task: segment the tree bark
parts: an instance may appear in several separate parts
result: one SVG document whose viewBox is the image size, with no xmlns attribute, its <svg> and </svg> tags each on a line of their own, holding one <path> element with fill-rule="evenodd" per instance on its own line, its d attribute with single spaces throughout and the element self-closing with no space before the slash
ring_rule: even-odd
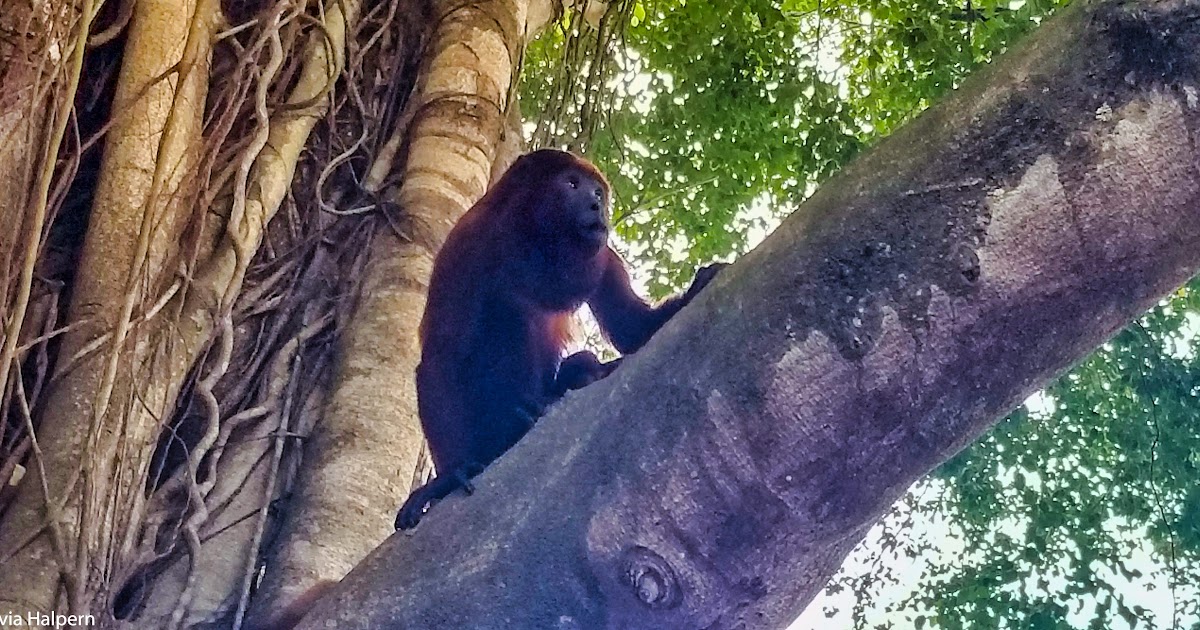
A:
<svg viewBox="0 0 1200 630">
<path fill-rule="evenodd" d="M 92 612 L 109 625 L 115 602 L 120 602 L 122 627 L 190 626 L 241 617 L 276 519 L 267 508 L 289 489 L 297 450 L 323 409 L 332 417 L 306 440 L 299 496 L 284 515 L 284 535 L 255 597 L 262 611 L 287 600 L 279 585 L 301 590 L 319 577 L 339 577 L 391 531 L 391 520 L 411 481 L 411 460 L 422 444 L 407 376 L 416 362 L 414 341 L 431 254 L 454 219 L 482 192 L 488 176 L 518 152 L 519 113 L 511 104 L 522 47 L 556 12 L 552 0 L 516 0 L 473 6 L 440 2 L 436 46 L 411 45 L 411 54 L 426 54 L 420 90 L 397 126 L 403 188 L 389 199 L 402 209 L 398 233 L 378 235 L 367 282 L 374 308 L 361 308 L 343 342 L 344 357 L 373 357 L 385 368 L 377 375 L 343 363 L 331 405 L 324 405 L 331 378 L 296 389 L 299 341 L 328 327 L 329 318 L 318 310 L 269 363 L 272 376 L 234 391 L 261 388 L 259 405 L 249 404 L 216 386 L 240 376 L 254 379 L 265 352 L 243 365 L 241 344 L 259 340 L 230 313 L 271 218 L 284 203 L 310 133 L 329 107 L 331 88 L 345 62 L 345 38 L 358 19 L 359 2 L 338 2 L 313 11 L 319 23 L 293 46 L 297 19 L 286 3 L 264 8 L 251 22 L 232 24 L 215 1 L 122 3 L 120 13 L 101 18 L 104 35 L 91 32 L 95 1 L 0 13 L 0 23 L 31 37 L 0 44 L 0 76 L 9 97 L 0 97 L 0 133 L 17 141 L 0 148 L 11 162 L 0 165 L 0 179 L 14 185 L 0 196 L 0 216 L 11 217 L 24 241 L 0 237 L 0 264 L 5 268 L 3 377 L 18 374 L 26 335 L 42 335 L 61 324 L 33 313 L 58 297 L 30 293 L 32 269 L 54 211 L 37 198 L 51 183 L 55 154 L 71 155 L 59 146 L 80 70 L 62 59 L 83 60 L 85 40 L 123 35 L 121 77 L 111 126 L 104 131 L 104 158 L 72 305 L 47 402 L 29 411 L 33 455 L 7 454 L 1 463 L 0 612 Z M 222 75 L 200 134 L 212 46 L 224 61 L 247 42 L 261 63 L 252 91 L 239 94 Z M 175 433 L 179 414 L 192 421 L 185 462 L 148 482 L 147 468 L 164 429 Z M 239 138 L 224 136 L 237 98 L 253 100 Z M 400 22 L 424 25 L 424 1 L 399 5 Z M 379 473 L 399 481 L 351 492 L 354 483 Z M 10 491 L 7 480 L 28 464 L 31 472 Z M 291 192 L 306 200 L 304 172 Z M 320 480 L 328 478 L 334 496 L 320 495 Z M 354 511 L 367 516 L 342 528 Z M 464 154 L 477 165 L 459 169 Z M 384 37 L 406 38 L 405 27 Z M 325 208 L 304 208 L 308 219 Z"/>
<path fill-rule="evenodd" d="M 0 306 L 7 315 L 18 311 L 19 295 L 30 290 L 29 286 L 22 287 L 22 268 L 33 265 L 33 258 L 41 243 L 46 221 L 46 199 L 39 202 L 40 184 L 50 185 L 47 173 L 59 146 L 50 146 L 57 128 L 65 125 L 68 108 L 67 99 L 74 91 L 78 81 L 61 62 L 61 51 L 66 48 L 79 17 L 77 7 L 63 2 L 50 11 L 41 11 L 23 3 L 9 3 L 0 12 L 0 32 L 27 34 L 23 37 L 0 37 L 0 84 L 5 88 L 0 95 L 0 224 L 8 227 L 0 233 Z M 6 356 L 0 374 L 0 384 L 4 383 L 11 358 Z M 14 327 L 20 324 L 6 321 L 4 325 Z M 6 328 L 5 337 L 11 336 Z"/>
<path fill-rule="evenodd" d="M 265 515 L 274 481 L 252 467 L 288 436 L 277 421 L 284 412 L 278 393 L 265 392 L 260 414 L 277 423 L 251 441 L 226 445 L 237 419 L 223 416 L 215 399 L 175 481 L 186 487 L 166 498 L 182 503 L 164 510 L 146 527 L 147 469 L 157 441 L 197 361 L 214 345 L 194 392 L 203 399 L 230 365 L 225 349 L 233 344 L 232 308 L 267 225 L 287 197 L 299 157 L 313 129 L 329 107 L 328 92 L 343 66 L 345 22 L 354 20 L 357 2 L 337 2 L 321 10 L 321 22 L 291 73 L 281 78 L 283 46 L 271 47 L 272 61 L 256 77 L 264 89 L 250 92 L 256 100 L 247 137 L 226 160 L 230 193 L 197 204 L 195 163 L 214 33 L 223 17 L 215 0 L 188 3 L 134 2 L 112 124 L 106 135 L 105 158 L 74 292 L 71 321 L 56 364 L 60 374 L 44 410 L 37 437 L 45 456 L 35 450 L 28 476 L 0 526 L 0 613 L 89 612 L 110 626 L 113 603 L 129 580 L 145 627 L 191 624 L 241 607 L 258 564 L 262 530 L 254 516 Z M 267 87 L 278 78 L 287 82 L 281 98 L 290 106 L 274 112 L 275 96 Z M 201 457 L 226 476 L 201 480 Z M 190 212 L 195 233 L 183 238 L 180 233 L 184 212 Z M 86 21 L 74 36 L 80 49 L 88 34 Z M 161 569 L 166 575 L 148 586 L 140 579 L 160 577 L 146 568 Z M 284 364 L 297 349 L 291 343 L 280 352 Z M 276 12 L 262 17 L 278 26 L 282 16 Z M 180 257 L 180 240 L 195 247 Z M 311 415 L 307 398 L 297 402 Z"/>
<path fill-rule="evenodd" d="M 48 254 L 48 228 L 55 212 L 56 159 L 65 143 L 73 100 L 79 85 L 82 56 L 63 56 L 79 33 L 80 7 L 67 1 L 49 8 L 29 3 L 9 3 L 0 7 L 0 32 L 25 34 L 21 37 L 0 37 L 0 149 L 0 224 L 9 228 L 0 233 L 0 398 L 0 411 L 9 419 L 18 388 L 27 408 L 36 405 L 36 394 L 25 391 L 20 369 L 32 339 L 56 327 L 63 290 L 62 283 L 47 280 L 69 264 L 59 251 Z M 34 445 L 28 435 L 14 436 L 10 426 L 0 422 L 0 515 L 5 510 L 25 469 L 21 462 Z M 77 161 L 64 164 L 61 171 L 74 171 L 79 166 Z"/>
<path fill-rule="evenodd" d="M 266 502 L 279 494 L 278 469 L 260 464 L 280 454 L 282 435 L 294 430 L 281 420 L 288 415 L 283 386 L 306 336 L 318 332 L 315 328 L 300 332 L 272 363 L 274 391 L 265 398 L 273 421 L 253 426 L 250 433 L 222 445 L 223 453 L 207 498 L 210 503 L 222 507 L 210 513 L 191 557 L 178 557 L 147 587 L 146 602 L 135 623 L 125 623 L 128 628 L 192 627 L 215 620 L 244 619 L 251 578 L 256 572 L 263 543 Z M 300 48 L 300 76 L 288 93 L 288 101 L 299 108 L 270 121 L 266 148 L 255 165 L 253 181 L 260 183 L 259 194 L 248 200 L 246 244 L 251 251 L 258 247 L 265 225 L 284 200 L 299 158 L 314 127 L 329 109 L 328 94 L 345 68 L 347 31 L 357 19 L 362 5 L 354 0 L 328 2 L 323 11 L 320 30 L 309 34 L 305 45 Z M 223 294 L 235 293 L 241 283 L 232 247 L 214 257 L 213 281 Z M 296 403 L 315 416 L 324 393 L 322 383 L 309 383 L 311 390 Z"/>
<path fill-rule="evenodd" d="M 163 417 L 168 414 L 190 364 L 162 350 L 147 327 L 135 325 L 135 307 L 159 296 L 174 270 L 168 265 L 178 254 L 179 234 L 192 208 L 188 204 L 207 87 L 211 16 L 197 15 L 197 2 L 138 2 L 114 102 L 117 114 L 110 133 L 75 285 L 56 376 L 39 427 L 32 465 L 37 481 L 23 484 L 0 529 L 0 557 L 5 558 L 5 573 L 0 578 L 0 611 L 82 613 L 93 609 L 92 598 L 104 597 L 105 582 L 114 568 L 112 563 L 137 528 L 144 504 L 143 485 L 129 480 L 144 478 Z M 72 47 L 81 48 L 88 37 L 94 3 L 85 3 Z M 67 607 L 61 606 L 57 585 L 64 576 Z"/>
<path fill-rule="evenodd" d="M 435 507 L 412 534 L 393 535 L 347 576 L 300 625 L 306 628 L 782 628 L 798 615 L 879 516 L 914 481 L 963 448 L 1023 399 L 1075 362 L 1200 268 L 1200 11 L 1193 2 L 1079 2 L 1048 23 L 1024 44 L 829 181 L 771 237 L 731 268 L 608 379 L 564 399 L 522 442 L 478 478 L 474 496 L 454 495 Z"/>
</svg>

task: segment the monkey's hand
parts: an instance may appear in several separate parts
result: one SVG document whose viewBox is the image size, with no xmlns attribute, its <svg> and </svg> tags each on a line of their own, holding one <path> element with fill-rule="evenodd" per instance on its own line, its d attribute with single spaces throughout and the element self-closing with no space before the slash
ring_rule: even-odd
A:
<svg viewBox="0 0 1200 630">
<path fill-rule="evenodd" d="M 685 300 L 690 301 L 714 279 L 720 271 L 729 266 L 729 263 L 713 263 L 703 267 L 698 270 L 692 283 L 685 294 Z"/>
<path fill-rule="evenodd" d="M 439 475 L 412 493 L 400 508 L 395 520 L 395 529 L 400 530 L 408 530 L 416 527 L 428 507 L 445 497 L 455 490 L 461 488 L 469 495 L 474 493 L 474 487 L 470 480 L 484 469 L 483 465 L 473 462 L 468 462 L 453 469 L 444 475 Z"/>
<path fill-rule="evenodd" d="M 585 350 L 572 354 L 562 361 L 559 367 L 555 381 L 553 393 L 557 399 L 568 391 L 582 388 L 609 375 L 620 364 L 621 358 L 605 363 L 601 363 L 594 353 Z"/>
</svg>

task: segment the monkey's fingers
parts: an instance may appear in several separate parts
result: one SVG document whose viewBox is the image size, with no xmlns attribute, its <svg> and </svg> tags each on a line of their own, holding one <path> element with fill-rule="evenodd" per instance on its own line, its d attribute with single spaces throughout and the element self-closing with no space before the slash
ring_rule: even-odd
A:
<svg viewBox="0 0 1200 630">
<path fill-rule="evenodd" d="M 514 412 L 518 418 L 524 422 L 526 426 L 524 430 L 528 431 L 545 412 L 545 405 L 532 401 L 526 400 L 517 407 Z M 479 468 L 474 474 L 478 474 L 482 469 L 482 465 Z"/>
<path fill-rule="evenodd" d="M 411 493 L 398 512 L 395 522 L 396 530 L 407 530 L 415 527 L 429 507 L 460 487 L 469 495 L 475 491 L 470 479 L 483 470 L 484 466 L 476 462 L 468 462 L 453 469 L 445 475 L 439 475 Z"/>
<path fill-rule="evenodd" d="M 620 359 L 602 364 L 593 352 L 584 350 L 568 356 L 559 366 L 554 387 L 555 398 L 560 397 L 568 391 L 581 389 L 609 375 L 619 365 Z"/>
<path fill-rule="evenodd" d="M 729 263 L 722 263 L 718 262 L 707 265 L 698 270 L 692 284 L 687 291 L 688 297 L 694 297 L 716 277 L 720 271 L 729 266 Z"/>
<path fill-rule="evenodd" d="M 457 468 L 452 472 L 452 476 L 458 485 L 469 495 L 474 494 L 474 486 L 470 479 L 483 471 L 484 466 L 476 462 L 468 462 Z"/>
<path fill-rule="evenodd" d="M 457 470 L 454 474 L 456 481 L 466 494 L 471 496 L 474 492 L 474 487 L 470 480 L 462 470 Z"/>
<path fill-rule="evenodd" d="M 425 486 L 412 493 L 404 503 L 397 514 L 394 525 L 396 530 L 409 530 L 416 527 L 424 513 L 428 501 L 426 491 L 429 486 Z"/>
<path fill-rule="evenodd" d="M 601 365 L 603 369 L 603 378 L 609 375 L 619 367 L 624 357 L 619 357 Z"/>
</svg>

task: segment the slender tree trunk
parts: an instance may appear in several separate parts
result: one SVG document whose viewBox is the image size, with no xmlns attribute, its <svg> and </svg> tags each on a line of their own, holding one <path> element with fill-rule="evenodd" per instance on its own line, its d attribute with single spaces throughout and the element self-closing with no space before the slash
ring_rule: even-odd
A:
<svg viewBox="0 0 1200 630">
<path fill-rule="evenodd" d="M 1072 364 L 1200 268 L 1200 13 L 1188 2 L 1078 2 L 948 99 L 864 156 L 827 184 L 761 246 L 738 262 L 609 379 L 565 398 L 524 440 L 477 479 L 475 495 L 450 497 L 430 512 L 413 534 L 395 534 L 367 558 L 301 624 L 308 628 L 784 628 L 804 608 L 872 524 L 912 482 L 957 452 L 1032 392 Z"/>
</svg>

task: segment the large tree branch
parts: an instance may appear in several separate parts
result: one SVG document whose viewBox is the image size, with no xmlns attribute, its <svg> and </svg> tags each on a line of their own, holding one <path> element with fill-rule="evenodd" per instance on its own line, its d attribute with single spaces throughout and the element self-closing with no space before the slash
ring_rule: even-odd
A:
<svg viewBox="0 0 1200 630">
<path fill-rule="evenodd" d="M 434 508 L 412 535 L 394 535 L 357 567 L 301 626 L 440 628 L 724 628 L 785 626 L 804 608 L 870 526 L 911 483 L 975 439 L 996 420 L 1195 272 L 1200 263 L 1200 96 L 1200 8 L 1183 2 L 1080 2 L 1037 32 L 1026 44 L 852 165 L 826 185 L 761 246 L 742 259 L 610 378 L 573 395 L 552 410 L 527 438 L 480 477 L 474 497 L 453 496 Z"/>
</svg>

